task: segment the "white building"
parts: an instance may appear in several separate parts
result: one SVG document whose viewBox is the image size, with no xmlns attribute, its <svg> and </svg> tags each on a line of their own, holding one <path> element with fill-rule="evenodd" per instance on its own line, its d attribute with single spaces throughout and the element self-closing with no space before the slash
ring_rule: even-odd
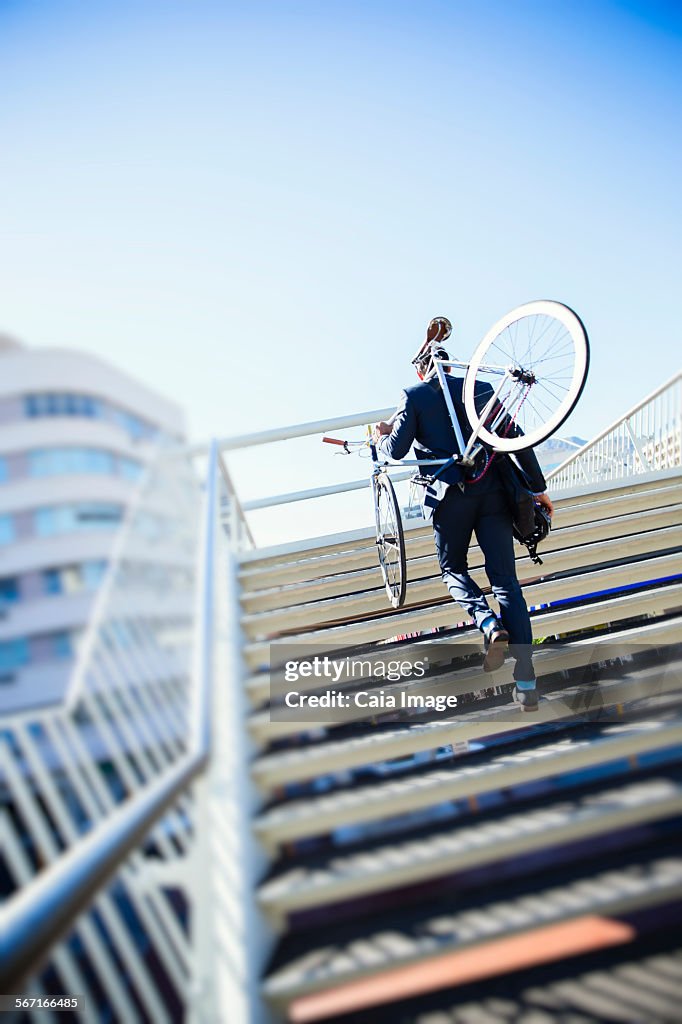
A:
<svg viewBox="0 0 682 1024">
<path fill-rule="evenodd" d="M 88 621 L 97 588 L 104 574 L 116 533 L 145 466 L 158 445 L 181 440 L 184 434 L 183 410 L 108 363 L 82 352 L 58 349 L 31 349 L 0 335 L 0 713 L 60 700 L 72 666 L 77 638 Z"/>
</svg>

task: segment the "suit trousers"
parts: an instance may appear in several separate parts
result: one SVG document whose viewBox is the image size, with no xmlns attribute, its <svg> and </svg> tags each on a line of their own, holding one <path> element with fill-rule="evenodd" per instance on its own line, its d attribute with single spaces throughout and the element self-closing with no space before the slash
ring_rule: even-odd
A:
<svg viewBox="0 0 682 1024">
<path fill-rule="evenodd" d="M 465 485 L 464 489 L 452 484 L 433 515 L 434 538 L 443 579 L 454 601 L 461 605 L 473 619 L 478 628 L 494 613 L 481 590 L 468 573 L 468 549 L 474 532 L 484 557 L 485 571 L 500 608 L 500 618 L 510 637 L 510 652 L 515 660 L 514 679 L 529 681 L 536 678 L 532 663 L 532 632 L 529 614 L 516 574 L 511 513 L 503 486 L 495 467 L 491 466 L 489 472 L 478 482 Z"/>
</svg>

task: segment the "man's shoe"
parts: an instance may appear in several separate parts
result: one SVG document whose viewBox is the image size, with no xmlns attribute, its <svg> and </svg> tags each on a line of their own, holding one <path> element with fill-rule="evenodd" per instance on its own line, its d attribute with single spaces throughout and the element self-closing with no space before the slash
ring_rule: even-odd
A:
<svg viewBox="0 0 682 1024">
<path fill-rule="evenodd" d="M 532 712 L 538 710 L 538 696 L 535 681 L 530 682 L 517 682 L 514 688 L 513 695 L 513 701 L 520 706 L 521 710 L 525 712 Z"/>
<path fill-rule="evenodd" d="M 493 672 L 502 666 L 506 657 L 509 635 L 496 618 L 484 623 L 483 629 L 485 650 L 483 669 L 487 672 Z"/>
</svg>

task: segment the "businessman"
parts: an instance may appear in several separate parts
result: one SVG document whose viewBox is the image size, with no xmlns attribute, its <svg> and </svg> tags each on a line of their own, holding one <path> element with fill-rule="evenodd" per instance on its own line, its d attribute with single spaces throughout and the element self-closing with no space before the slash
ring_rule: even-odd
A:
<svg viewBox="0 0 682 1024">
<path fill-rule="evenodd" d="M 424 515 L 432 518 L 436 549 L 443 579 L 453 599 L 466 609 L 485 639 L 484 670 L 493 671 L 502 665 L 508 647 L 515 660 L 513 700 L 525 711 L 537 711 L 538 703 L 535 672 L 532 661 L 532 633 L 528 610 L 516 575 L 511 510 L 503 480 L 500 456 L 493 458 L 473 476 L 460 465 L 452 464 L 439 472 L 424 501 Z M 426 343 L 414 361 L 420 383 L 403 391 L 397 412 L 390 423 L 380 422 L 375 429 L 374 439 L 382 453 L 390 459 L 404 459 L 413 443 L 417 459 L 446 459 L 460 451 L 434 365 L 432 345 Z M 482 591 L 469 574 L 467 555 L 473 532 L 484 556 L 485 571 L 500 608 L 500 619 L 494 614 Z M 538 502 L 552 515 L 553 505 L 546 492 L 546 483 L 535 453 L 530 448 L 515 455 Z M 463 378 L 449 374 L 445 377 L 465 443 L 472 432 L 463 405 Z M 440 344 L 452 330 L 447 318 L 438 317 L 430 322 L 425 342 Z M 494 392 L 486 382 L 476 382 L 475 403 L 480 412 Z M 435 349 L 438 359 L 450 359 L 444 348 Z M 512 424 L 510 433 L 518 433 Z"/>
</svg>

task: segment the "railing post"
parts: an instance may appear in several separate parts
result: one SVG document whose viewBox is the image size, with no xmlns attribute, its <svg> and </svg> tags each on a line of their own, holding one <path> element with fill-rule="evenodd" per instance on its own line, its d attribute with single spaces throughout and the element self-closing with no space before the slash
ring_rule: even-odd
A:
<svg viewBox="0 0 682 1024">
<path fill-rule="evenodd" d="M 586 483 L 591 483 L 590 478 L 585 467 L 582 455 L 578 455 L 577 462 L 578 467 L 581 471 Z"/>
<path fill-rule="evenodd" d="M 633 418 L 632 416 L 624 421 L 624 427 L 629 437 L 641 466 L 641 471 L 645 473 L 648 469 L 652 468 L 646 455 L 640 444 L 635 432 L 632 428 L 631 421 Z"/>
<path fill-rule="evenodd" d="M 272 1017 L 260 998 L 260 972 L 275 937 L 257 908 L 256 887 L 267 866 L 266 856 L 252 835 L 252 818 L 261 801 L 250 778 L 249 767 L 252 757 L 246 726 L 247 710 L 239 607 L 237 554 L 240 516 L 232 494 L 228 494 L 229 541 L 220 525 L 219 494 L 214 497 L 214 513 L 217 530 L 212 555 L 215 578 L 213 619 L 214 643 L 211 660 L 212 680 L 212 757 L 207 771 L 197 784 L 196 848 L 193 860 L 193 893 L 192 920 L 194 976 L 187 1017 L 192 1024 L 270 1024 Z"/>
<path fill-rule="evenodd" d="M 198 715 L 193 723 L 196 741 L 201 742 L 200 731 L 210 722 L 211 758 L 208 770 L 198 780 L 195 787 L 195 821 L 196 839 L 191 856 L 190 921 L 192 968 L 187 997 L 189 1021 L 200 1023 L 218 1020 L 212 964 L 210 916 L 211 910 L 211 889 L 209 875 L 209 828 L 207 775 L 215 754 L 213 743 L 213 726 L 209 707 L 207 716 Z M 194 635 L 194 685 L 198 687 L 204 680 L 204 694 L 215 686 L 216 588 L 215 583 L 216 537 L 220 523 L 220 499 L 217 484 L 217 447 L 212 443 L 209 454 L 202 520 L 202 536 L 200 540 Z M 210 705 L 215 702 L 211 692 Z"/>
</svg>

